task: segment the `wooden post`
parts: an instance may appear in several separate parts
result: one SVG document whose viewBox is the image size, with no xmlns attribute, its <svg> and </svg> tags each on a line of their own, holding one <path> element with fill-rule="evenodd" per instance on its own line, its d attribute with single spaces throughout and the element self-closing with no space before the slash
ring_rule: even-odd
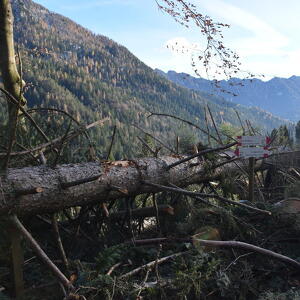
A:
<svg viewBox="0 0 300 300">
<path fill-rule="evenodd" d="M 250 157 L 249 160 L 249 201 L 252 202 L 254 201 L 254 171 L 255 159 L 254 157 Z"/>
<path fill-rule="evenodd" d="M 15 295 L 16 299 L 21 299 L 23 295 L 24 291 L 23 270 L 23 253 L 21 243 L 21 236 L 19 232 L 14 226 L 10 226 L 9 230 L 8 231 L 10 235 L 11 243 L 11 250 L 12 268 L 14 284 Z"/>
</svg>

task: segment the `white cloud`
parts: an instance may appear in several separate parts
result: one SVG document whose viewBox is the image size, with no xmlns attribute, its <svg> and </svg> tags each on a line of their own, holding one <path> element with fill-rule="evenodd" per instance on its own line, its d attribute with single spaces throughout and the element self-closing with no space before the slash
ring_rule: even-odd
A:
<svg viewBox="0 0 300 300">
<path fill-rule="evenodd" d="M 224 41 L 225 45 L 236 51 L 241 57 L 243 63 L 242 68 L 256 74 L 265 74 L 267 79 L 274 76 L 284 77 L 288 77 L 294 74 L 299 74 L 300 66 L 300 49 L 291 51 L 288 47 L 292 44 L 289 38 L 276 30 L 270 25 L 263 20 L 245 10 L 221 0 L 200 1 L 202 9 L 204 8 L 210 16 L 217 21 L 228 23 L 232 25 L 225 37 Z M 183 66 L 183 60 L 186 65 L 187 59 L 183 57 L 184 55 L 190 57 L 191 50 L 184 54 L 179 51 L 174 53 L 175 46 L 180 49 L 181 45 L 183 49 L 200 49 L 199 43 L 194 43 L 185 38 L 180 37 L 176 37 L 167 41 L 164 46 L 168 45 L 174 46 L 168 48 L 172 50 L 171 57 L 168 61 L 172 61 L 176 65 L 176 69 L 188 70 L 188 68 Z"/>
<path fill-rule="evenodd" d="M 267 77 L 264 78 L 267 80 L 273 77 L 288 77 L 299 74 L 300 66 L 300 59 L 299 61 L 300 53 L 300 49 L 292 51 L 286 51 L 284 54 L 274 58 L 274 59 L 266 57 L 260 59 L 247 61 L 246 59 L 244 66 L 249 69 L 253 70 L 257 73 L 263 74 Z"/>
<path fill-rule="evenodd" d="M 220 0 L 211 0 L 209 1 L 201 1 L 201 5 L 208 10 L 208 12 L 217 18 L 220 18 L 231 25 L 239 27 L 242 29 L 246 30 L 245 34 L 247 37 L 238 39 L 232 43 L 242 55 L 255 55 L 264 52 L 277 54 L 284 47 L 288 45 L 289 39 L 284 35 L 277 31 L 270 25 L 254 15 L 236 6 L 224 2 Z"/>
</svg>

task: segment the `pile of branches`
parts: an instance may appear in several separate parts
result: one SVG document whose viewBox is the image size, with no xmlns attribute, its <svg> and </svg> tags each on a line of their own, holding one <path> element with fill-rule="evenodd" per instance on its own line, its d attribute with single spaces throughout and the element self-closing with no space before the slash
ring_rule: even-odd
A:
<svg viewBox="0 0 300 300">
<path fill-rule="evenodd" d="M 22 281 L 26 288 L 20 287 L 25 299 L 49 298 L 49 290 L 55 291 L 56 299 L 106 299 L 131 297 L 162 298 L 209 298 L 213 299 L 243 297 L 248 299 L 262 297 L 272 299 L 276 294 L 297 295 L 299 288 L 298 276 L 300 267 L 297 232 L 299 224 L 294 214 L 287 210 L 299 200 L 295 198 L 299 176 L 299 171 L 291 154 L 280 154 L 266 161 L 258 161 L 256 166 L 254 202 L 244 201 L 248 196 L 248 171 L 246 162 L 233 157 L 229 154 L 236 141 L 223 145 L 221 132 L 213 139 L 220 141 L 219 145 L 194 150 L 196 145 L 185 145 L 184 149 L 193 148 L 193 154 L 180 154 L 180 141 L 175 150 L 148 133 L 157 142 L 150 144 L 142 138 L 138 137 L 141 144 L 153 157 L 113 162 L 104 160 L 82 164 L 57 165 L 58 159 L 65 159 L 61 152 L 77 135 L 87 135 L 86 130 L 107 120 L 102 120 L 87 126 L 65 126 L 65 133 L 44 143 L 19 151 L 11 152 L 11 164 L 29 162 L 33 167 L 7 169 L 7 173 L 1 177 L 2 201 L 0 207 L 2 218 L 6 229 L 3 233 L 2 253 L 7 253 L 9 242 L 8 234 L 19 232 L 25 241 L 24 261 L 19 262 L 26 275 Z M 4 267 L 1 273 L 1 290 L 3 294 L 11 293 L 13 284 L 9 280 L 9 264 L 4 254 L 0 259 Z M 107 157 L 113 149 L 116 127 L 114 127 Z M 47 269 L 38 264 L 41 260 Z M 166 155 L 160 156 L 161 150 Z M 167 150 L 172 153 L 166 156 Z"/>
</svg>

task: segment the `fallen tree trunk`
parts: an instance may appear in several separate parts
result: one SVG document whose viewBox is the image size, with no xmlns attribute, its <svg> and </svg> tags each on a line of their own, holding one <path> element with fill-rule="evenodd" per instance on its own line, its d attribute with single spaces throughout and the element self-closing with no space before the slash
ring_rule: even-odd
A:
<svg viewBox="0 0 300 300">
<path fill-rule="evenodd" d="M 212 162 L 200 161 L 196 158 L 170 169 L 167 167 L 183 157 L 173 156 L 166 156 L 159 158 L 143 158 L 135 160 L 108 162 L 96 162 L 62 165 L 52 168 L 47 166 L 29 167 L 18 169 L 9 169 L 6 175 L 0 175 L 0 217 L 9 213 L 20 215 L 31 215 L 55 211 L 74 206 L 80 206 L 124 197 L 125 191 L 128 196 L 160 191 L 159 188 L 151 187 L 141 182 L 145 181 L 167 185 L 171 183 L 181 187 L 203 182 L 217 178 L 222 173 L 237 170 L 236 162 L 229 163 L 212 169 Z"/>
</svg>

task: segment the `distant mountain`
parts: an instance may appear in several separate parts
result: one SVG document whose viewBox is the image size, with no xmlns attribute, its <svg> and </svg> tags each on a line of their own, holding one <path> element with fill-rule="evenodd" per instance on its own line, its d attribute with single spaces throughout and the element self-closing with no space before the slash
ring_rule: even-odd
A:
<svg viewBox="0 0 300 300">
<path fill-rule="evenodd" d="M 156 136 L 167 139 L 174 139 L 180 128 L 179 122 L 166 118 L 146 118 L 147 112 L 151 111 L 176 115 L 196 123 L 204 127 L 204 105 L 208 102 L 217 123 L 227 122 L 233 125 L 239 125 L 236 115 L 235 110 L 239 110 L 242 119 L 250 119 L 254 125 L 266 130 L 270 130 L 274 127 L 278 127 L 285 121 L 261 110 L 254 108 L 250 109 L 219 98 L 181 87 L 161 76 L 138 59 L 124 47 L 102 35 L 96 35 L 65 17 L 49 11 L 43 7 L 29 0 L 12 0 L 13 10 L 15 18 L 15 40 L 19 47 L 23 60 L 23 75 L 26 82 L 31 83 L 33 87 L 26 92 L 29 107 L 36 106 L 60 108 L 75 116 L 77 120 L 86 123 L 110 116 L 111 122 L 94 133 L 94 139 L 99 146 L 100 152 L 105 151 L 110 140 L 113 125 L 117 123 L 120 134 L 114 145 L 114 154 L 117 159 L 125 154 L 130 157 L 135 150 L 139 149 L 140 145 L 136 139 L 137 131 L 131 124 L 136 123 L 148 130 L 154 132 Z"/>
<path fill-rule="evenodd" d="M 258 107 L 282 118 L 296 122 L 300 120 L 300 76 L 293 76 L 287 79 L 276 77 L 268 81 L 263 81 L 258 79 L 246 80 L 242 80 L 235 78 L 226 81 L 224 80 L 219 82 L 220 88 L 215 88 L 211 81 L 204 79 L 194 77 L 184 73 L 177 73 L 174 71 L 170 71 L 166 73 L 160 70 L 156 70 L 157 72 L 173 82 L 179 85 L 196 91 L 200 91 L 208 93 L 212 93 L 229 101 L 239 104 Z M 232 93 L 224 93 L 220 91 L 223 89 Z"/>
</svg>

